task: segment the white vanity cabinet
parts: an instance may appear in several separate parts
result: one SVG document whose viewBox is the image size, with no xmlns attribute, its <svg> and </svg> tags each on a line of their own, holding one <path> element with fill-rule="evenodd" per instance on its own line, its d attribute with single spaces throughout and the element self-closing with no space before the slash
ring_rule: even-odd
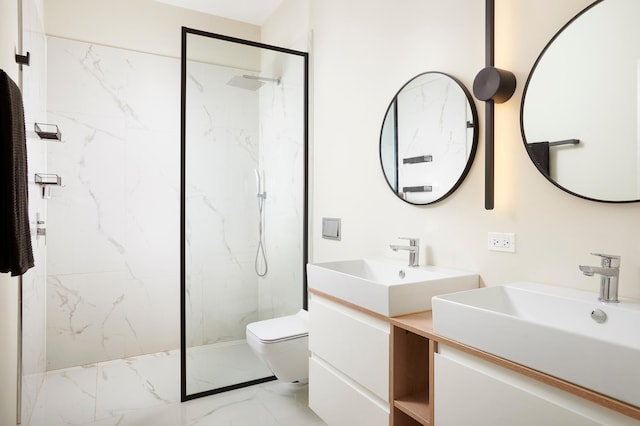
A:
<svg viewBox="0 0 640 426">
<path fill-rule="evenodd" d="M 631 418 L 541 382 L 449 347 L 443 344 L 438 344 L 438 351 L 435 355 L 435 388 L 434 392 L 435 406 L 435 420 L 437 425 L 465 425 L 469 424 L 498 426 L 557 425 L 639 425 L 640 421 Z"/>
<path fill-rule="evenodd" d="M 309 347 L 310 351 L 309 380 L 309 405 L 329 426 L 352 425 L 383 426 L 389 425 L 389 346 L 390 326 L 387 321 L 364 313 L 315 294 L 310 294 L 309 313 Z"/>
</svg>

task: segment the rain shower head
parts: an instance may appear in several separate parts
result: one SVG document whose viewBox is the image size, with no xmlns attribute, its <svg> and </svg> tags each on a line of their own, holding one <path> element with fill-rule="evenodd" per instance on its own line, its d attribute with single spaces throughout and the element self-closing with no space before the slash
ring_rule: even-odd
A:
<svg viewBox="0 0 640 426">
<path fill-rule="evenodd" d="M 279 85 L 281 80 L 278 78 L 273 78 L 257 76 L 249 75 L 237 75 L 230 79 L 227 83 L 227 85 L 244 89 L 249 90 L 255 91 L 261 87 L 267 82 L 275 83 Z"/>
<path fill-rule="evenodd" d="M 276 83 L 278 86 L 280 83 L 280 78 L 274 78 L 258 76 L 248 75 L 242 75 L 243 78 L 251 80 L 255 80 L 263 82 L 269 82 Z"/>
</svg>

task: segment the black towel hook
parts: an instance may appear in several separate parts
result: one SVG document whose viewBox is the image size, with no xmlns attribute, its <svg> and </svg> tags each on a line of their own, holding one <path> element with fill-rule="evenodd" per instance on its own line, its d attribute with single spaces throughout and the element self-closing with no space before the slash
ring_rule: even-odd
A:
<svg viewBox="0 0 640 426">
<path fill-rule="evenodd" d="M 26 53 L 28 54 L 24 55 L 15 54 L 15 62 L 21 65 L 25 65 L 29 66 L 30 64 L 30 52 L 28 52 Z"/>
</svg>

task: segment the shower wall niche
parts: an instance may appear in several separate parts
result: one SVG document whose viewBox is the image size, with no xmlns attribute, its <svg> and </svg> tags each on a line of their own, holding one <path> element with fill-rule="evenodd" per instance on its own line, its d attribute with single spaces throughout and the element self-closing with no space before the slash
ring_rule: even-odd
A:
<svg viewBox="0 0 640 426">
<path fill-rule="evenodd" d="M 183 399 L 220 391 L 270 379 L 272 374 L 245 343 L 246 324 L 258 320 L 293 314 L 303 307 L 306 257 L 306 99 L 307 70 L 306 54 L 192 30 L 183 29 L 183 52 L 182 230 L 183 344 Z"/>
</svg>

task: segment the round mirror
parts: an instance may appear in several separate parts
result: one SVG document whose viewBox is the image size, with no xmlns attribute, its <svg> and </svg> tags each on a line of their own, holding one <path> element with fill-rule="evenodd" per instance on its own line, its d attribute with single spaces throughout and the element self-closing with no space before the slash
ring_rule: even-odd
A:
<svg viewBox="0 0 640 426">
<path fill-rule="evenodd" d="M 546 178 L 560 188 L 576 196 L 597 201 L 622 203 L 640 201 L 640 139 L 638 130 L 640 109 L 640 27 L 637 20 L 640 15 L 640 2 L 636 0 L 600 0 L 586 8 L 559 31 L 545 48 L 532 69 L 524 90 L 521 109 L 521 129 L 526 148 L 533 163 Z"/>
<path fill-rule="evenodd" d="M 445 198 L 455 191 L 464 179 L 469 170 L 476 152 L 478 136 L 477 127 L 477 113 L 469 91 L 457 80 L 446 74 L 438 72 L 427 72 L 414 77 L 399 90 L 392 100 L 385 115 L 380 136 L 380 159 L 383 172 L 390 187 L 397 196 L 407 203 L 420 205 L 432 204 Z"/>
</svg>

